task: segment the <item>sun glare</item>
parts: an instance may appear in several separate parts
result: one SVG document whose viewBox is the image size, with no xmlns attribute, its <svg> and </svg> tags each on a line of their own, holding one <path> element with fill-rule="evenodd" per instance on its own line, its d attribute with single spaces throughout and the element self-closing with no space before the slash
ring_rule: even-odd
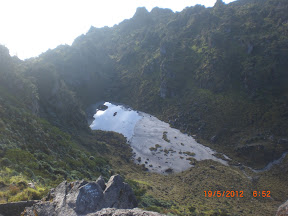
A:
<svg viewBox="0 0 288 216">
<path fill-rule="evenodd" d="M 192 6 L 196 4 L 205 4 L 206 8 L 215 5 L 215 0 L 177 0 L 149 0 L 145 1 L 141 0 L 122 0 L 124 1 L 112 0 L 103 1 L 97 0 L 63 0 L 59 1 L 53 0 L 48 1 L 40 0 L 28 0 L 24 1 L 18 0 L 0 1 L 1 12 L 0 15 L 0 43 L 8 47 L 10 51 L 10 55 L 17 55 L 20 59 L 24 59 L 36 56 L 49 49 L 52 49 L 61 44 L 67 44 L 71 45 L 76 37 L 87 32 L 91 26 L 99 27 L 108 26 L 112 26 L 120 22 L 133 16 L 137 7 L 146 7 L 150 12 L 152 8 L 157 6 L 161 8 L 169 8 L 175 11 L 180 11 L 188 6 Z M 233 0 L 227 0 L 226 4 Z"/>
</svg>

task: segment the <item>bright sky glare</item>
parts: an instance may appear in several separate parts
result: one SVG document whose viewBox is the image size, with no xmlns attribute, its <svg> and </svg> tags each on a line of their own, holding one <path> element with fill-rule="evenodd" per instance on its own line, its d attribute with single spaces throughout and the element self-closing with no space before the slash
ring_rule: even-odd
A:
<svg viewBox="0 0 288 216">
<path fill-rule="evenodd" d="M 188 6 L 192 6 L 196 4 L 201 4 L 211 8 L 217 0 L 125 0 L 48 0 L 0 0 L 0 6 L 1 10 L 0 17 L 0 44 L 5 45 L 10 51 L 10 55 L 17 55 L 20 59 L 24 59 L 37 56 L 48 49 L 52 49 L 61 44 L 67 44 L 71 45 L 76 37 L 87 32 L 91 26 L 97 27 L 112 26 L 132 17 L 136 11 L 137 7 L 145 6 L 148 11 L 157 6 L 161 8 L 169 8 L 174 11 L 180 11 Z M 236 0 L 222 0 L 226 3 L 229 3 Z"/>
</svg>

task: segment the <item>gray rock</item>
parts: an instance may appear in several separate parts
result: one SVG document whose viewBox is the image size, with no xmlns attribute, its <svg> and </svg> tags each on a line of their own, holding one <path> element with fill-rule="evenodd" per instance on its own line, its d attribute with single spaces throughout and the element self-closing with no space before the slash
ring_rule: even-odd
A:
<svg viewBox="0 0 288 216">
<path fill-rule="evenodd" d="M 104 191 L 106 187 L 105 181 L 103 177 L 101 175 L 96 181 L 97 185 L 98 183 L 99 185 L 102 189 Z"/>
<path fill-rule="evenodd" d="M 104 192 L 104 199 L 103 208 L 114 208 L 125 209 L 129 209 L 133 208 L 137 206 L 137 202 L 134 195 L 133 191 L 127 183 L 124 183 L 122 178 L 120 175 L 116 175 L 111 177 L 106 186 L 106 188 Z"/>
<path fill-rule="evenodd" d="M 70 197 L 68 197 L 67 202 L 72 208 L 74 207 L 76 212 L 80 214 L 83 214 L 95 211 L 96 210 L 101 209 L 101 204 L 103 197 L 103 191 L 100 185 L 94 182 L 91 182 L 78 189 L 75 194 L 70 194 Z"/>
<path fill-rule="evenodd" d="M 23 213 L 24 216 L 55 216 L 71 216 L 86 215 L 90 213 L 94 213 L 104 208 L 114 208 L 131 209 L 137 207 L 137 202 L 133 192 L 129 185 L 123 182 L 123 180 L 119 174 L 111 177 L 106 186 L 103 178 L 99 177 L 96 182 L 77 181 L 69 183 L 65 181 L 60 184 L 54 189 L 50 191 L 45 201 L 42 201 L 26 209 Z"/>
<path fill-rule="evenodd" d="M 25 207 L 29 207 L 33 205 L 38 202 L 40 201 L 38 200 L 31 200 L 29 201 L 24 201 L 16 202 L 6 203 L 0 204 L 0 216 L 18 215 L 20 215 L 23 210 Z"/>
<path fill-rule="evenodd" d="M 109 208 L 105 208 L 100 211 L 90 214 L 86 215 L 89 216 L 126 216 L 124 215 L 129 216 L 165 216 L 162 214 L 158 213 L 149 211 L 145 211 L 137 208 L 131 209 L 121 209 Z"/>
<path fill-rule="evenodd" d="M 33 207 L 26 207 L 24 211 L 21 215 L 28 216 L 35 216 L 39 215 L 44 216 L 57 216 L 57 212 L 56 214 L 53 204 L 48 202 L 40 202 L 36 204 L 38 205 L 33 205 Z"/>
<path fill-rule="evenodd" d="M 217 135 L 215 135 L 211 137 L 210 141 L 214 143 L 215 143 L 218 138 Z"/>
<path fill-rule="evenodd" d="M 279 207 L 277 211 L 276 216 L 287 216 L 288 214 L 288 199 L 286 202 Z"/>
</svg>

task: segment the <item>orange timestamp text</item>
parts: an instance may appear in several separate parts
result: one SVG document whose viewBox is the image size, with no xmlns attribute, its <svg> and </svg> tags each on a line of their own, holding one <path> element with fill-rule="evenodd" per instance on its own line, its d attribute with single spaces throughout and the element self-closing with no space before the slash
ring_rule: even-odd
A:
<svg viewBox="0 0 288 216">
<path fill-rule="evenodd" d="M 205 198 L 206 197 L 244 197 L 244 192 L 242 191 L 214 191 L 208 190 L 210 191 L 204 191 Z M 271 191 L 253 191 L 252 195 L 254 196 L 252 197 L 271 197 Z"/>
<path fill-rule="evenodd" d="M 245 192 L 241 191 L 204 191 L 205 197 L 243 197 L 243 193 Z"/>
</svg>

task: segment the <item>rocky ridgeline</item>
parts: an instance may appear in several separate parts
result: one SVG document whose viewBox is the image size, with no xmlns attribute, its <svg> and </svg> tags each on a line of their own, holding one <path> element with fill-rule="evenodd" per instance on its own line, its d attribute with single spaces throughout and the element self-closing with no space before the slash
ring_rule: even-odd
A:
<svg viewBox="0 0 288 216">
<path fill-rule="evenodd" d="M 95 181 L 91 182 L 83 181 L 77 181 L 69 183 L 66 181 L 63 182 L 54 189 L 51 190 L 45 199 L 45 201 L 41 201 L 31 207 L 26 207 L 21 216 L 76 216 L 80 215 L 95 216 L 101 215 L 112 216 L 122 215 L 137 216 L 151 215 L 160 216 L 161 214 L 153 212 L 145 211 L 135 208 L 137 206 L 137 202 L 133 192 L 129 185 L 123 182 L 123 180 L 119 174 L 111 177 L 107 184 L 101 176 Z"/>
</svg>

